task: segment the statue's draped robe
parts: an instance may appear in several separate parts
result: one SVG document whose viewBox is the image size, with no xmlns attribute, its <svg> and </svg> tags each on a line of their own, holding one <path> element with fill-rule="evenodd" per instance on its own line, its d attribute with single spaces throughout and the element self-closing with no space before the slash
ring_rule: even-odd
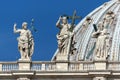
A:
<svg viewBox="0 0 120 80">
<path fill-rule="evenodd" d="M 70 30 L 70 25 L 68 24 L 64 24 L 66 25 L 63 24 L 61 25 L 60 25 L 59 29 L 60 27 L 60 33 L 58 34 L 57 35 L 58 42 L 59 52 L 63 54 L 66 54 L 67 52 L 68 45 L 69 41 L 70 33 L 69 28 Z"/>
<path fill-rule="evenodd" d="M 95 55 L 94 55 L 97 59 L 101 59 L 105 60 L 107 58 L 109 49 L 109 35 L 106 34 L 108 33 L 104 34 L 101 32 L 98 34 L 97 35 L 95 31 L 93 34 L 94 38 L 97 38 L 96 45 L 94 52 Z"/>
<path fill-rule="evenodd" d="M 21 58 L 23 59 L 27 59 L 31 57 L 33 53 L 34 49 L 34 43 L 32 35 L 30 30 L 18 29 L 20 32 L 20 36 L 17 38 L 18 42 L 18 48 L 21 54 Z"/>
</svg>

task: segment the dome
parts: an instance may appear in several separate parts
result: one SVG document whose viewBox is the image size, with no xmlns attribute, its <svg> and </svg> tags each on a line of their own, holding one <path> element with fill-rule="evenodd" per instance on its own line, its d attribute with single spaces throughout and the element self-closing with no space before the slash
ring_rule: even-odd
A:
<svg viewBox="0 0 120 80">
<path fill-rule="evenodd" d="M 119 61 L 120 59 L 120 4 L 119 0 L 112 0 L 110 1 L 105 3 L 99 7 L 97 8 L 85 17 L 85 18 L 80 21 L 74 29 L 74 36 L 75 34 L 74 39 L 76 43 L 74 46 L 75 46 L 76 50 L 74 54 L 70 56 L 71 60 L 77 61 L 81 61 L 92 60 L 95 58 L 94 53 L 95 55 L 95 50 L 97 38 L 92 37 L 93 33 L 96 32 L 96 29 L 101 30 L 103 28 L 107 29 L 107 31 L 109 34 L 110 39 L 109 43 L 109 47 L 110 46 L 107 54 L 107 59 L 111 61 Z M 58 50 L 57 50 L 52 59 L 53 60 L 54 60 L 56 55 L 58 54 Z M 95 26 L 97 27 L 94 27 Z"/>
</svg>

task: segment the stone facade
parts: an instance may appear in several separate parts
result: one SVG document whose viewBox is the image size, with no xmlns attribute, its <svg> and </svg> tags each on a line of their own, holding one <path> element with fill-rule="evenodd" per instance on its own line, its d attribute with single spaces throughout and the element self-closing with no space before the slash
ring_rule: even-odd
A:
<svg viewBox="0 0 120 80">
<path fill-rule="evenodd" d="M 34 61 L 28 62 L 24 62 L 23 61 L 24 65 L 19 65 L 23 62 L 19 62 L 19 61 L 17 62 L 1 62 L 2 67 L 0 67 L 1 71 L 0 72 L 0 79 L 5 80 L 81 80 L 79 79 L 86 80 L 119 80 L 120 72 L 120 65 L 119 67 L 120 62 L 116 62 L 100 61 L 80 61 L 76 62 L 62 61 L 57 61 L 43 62 L 37 61 L 39 62 Z M 27 67 L 24 67 L 25 66 Z"/>
</svg>

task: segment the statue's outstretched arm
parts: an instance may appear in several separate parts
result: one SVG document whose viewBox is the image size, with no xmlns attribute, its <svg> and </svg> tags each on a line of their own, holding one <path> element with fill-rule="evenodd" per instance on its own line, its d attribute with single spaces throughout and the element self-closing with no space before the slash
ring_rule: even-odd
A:
<svg viewBox="0 0 120 80">
<path fill-rule="evenodd" d="M 14 33 L 20 33 L 20 32 L 19 28 L 18 31 L 16 28 L 17 24 L 15 22 L 14 27 L 14 31 L 13 29 Z"/>
<path fill-rule="evenodd" d="M 61 23 L 60 25 L 61 17 L 60 15 L 58 22 L 57 20 L 56 26 L 59 28 L 62 28 Z"/>
<path fill-rule="evenodd" d="M 99 31 L 95 32 L 92 34 L 93 39 L 94 38 L 96 38 L 102 33 Z"/>
</svg>

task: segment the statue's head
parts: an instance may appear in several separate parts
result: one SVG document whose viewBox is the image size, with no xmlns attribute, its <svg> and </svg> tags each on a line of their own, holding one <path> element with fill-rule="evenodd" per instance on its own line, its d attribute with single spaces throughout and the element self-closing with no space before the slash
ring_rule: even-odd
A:
<svg viewBox="0 0 120 80">
<path fill-rule="evenodd" d="M 91 17 L 87 16 L 86 19 L 86 21 L 90 21 L 91 19 Z"/>
<path fill-rule="evenodd" d="M 105 24 L 103 22 L 99 22 L 98 24 L 98 28 L 100 31 L 103 30 L 104 26 L 103 24 Z"/>
<path fill-rule="evenodd" d="M 114 14 L 114 12 L 110 10 L 110 11 L 107 12 L 107 14 L 110 14 L 108 15 L 113 14 Z"/>
<path fill-rule="evenodd" d="M 62 18 L 62 23 L 65 24 L 67 23 L 67 17 L 65 16 L 63 17 Z"/>
<path fill-rule="evenodd" d="M 27 22 L 23 22 L 22 24 L 22 28 L 25 29 L 27 29 Z"/>
</svg>

